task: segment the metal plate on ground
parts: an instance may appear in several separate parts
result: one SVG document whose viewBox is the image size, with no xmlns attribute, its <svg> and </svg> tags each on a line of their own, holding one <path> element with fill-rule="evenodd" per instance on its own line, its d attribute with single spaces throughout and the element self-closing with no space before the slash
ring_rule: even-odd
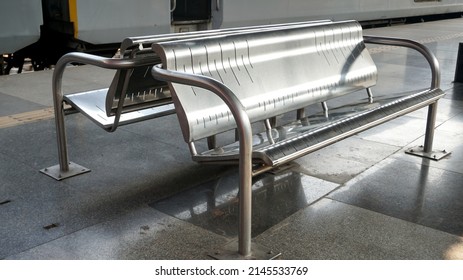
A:
<svg viewBox="0 0 463 280">
<path fill-rule="evenodd" d="M 425 152 L 423 146 L 415 146 L 417 147 L 413 147 L 406 150 L 405 153 L 408 154 L 425 158 L 430 159 L 436 161 L 438 161 L 452 153 L 445 150 L 434 150 L 430 152 Z"/>
<path fill-rule="evenodd" d="M 69 170 L 67 171 L 61 171 L 60 166 L 59 164 L 46 168 L 40 170 L 40 172 L 45 174 L 59 181 L 67 178 L 79 175 L 85 173 L 90 172 L 91 170 L 85 167 L 79 165 L 72 162 L 70 162 L 69 165 Z"/>
<path fill-rule="evenodd" d="M 273 260 L 281 256 L 281 253 L 274 251 L 262 245 L 252 242 L 251 245 L 251 255 L 247 256 L 240 255 L 238 252 L 238 241 L 236 240 L 226 244 L 224 247 L 214 252 L 209 254 L 209 256 L 215 259 L 220 260 Z"/>
</svg>

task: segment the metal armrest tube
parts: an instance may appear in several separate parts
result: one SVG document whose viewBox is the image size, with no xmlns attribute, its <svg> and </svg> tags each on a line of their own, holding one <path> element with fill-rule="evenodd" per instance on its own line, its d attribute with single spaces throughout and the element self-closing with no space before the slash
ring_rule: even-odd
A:
<svg viewBox="0 0 463 280">
<path fill-rule="evenodd" d="M 306 22 L 299 22 L 283 23 L 267 25 L 248 26 L 242 27 L 235 27 L 223 29 L 214 29 L 197 31 L 181 33 L 174 33 L 153 35 L 132 37 L 127 38 L 122 42 L 121 47 L 121 53 L 129 49 L 134 47 L 138 48 L 141 46 L 166 41 L 183 39 L 196 38 L 207 36 L 214 36 L 224 34 L 229 34 L 241 32 L 251 32 L 261 30 L 266 30 L 276 28 L 285 28 L 291 26 L 312 24 L 313 25 L 325 23 L 333 21 L 327 19 L 323 20 L 317 20 Z"/>
<path fill-rule="evenodd" d="M 373 44 L 388 45 L 404 47 L 413 49 L 417 51 L 423 55 L 429 63 L 431 70 L 432 76 L 431 85 L 431 89 L 434 89 L 440 87 L 440 69 L 438 60 L 435 56 L 427 47 L 420 43 L 415 41 L 401 38 L 382 37 L 376 36 L 364 36 L 364 42 L 367 43 Z"/>
<path fill-rule="evenodd" d="M 439 63 L 436 57 L 427 47 L 420 43 L 415 41 L 406 39 L 398 38 L 381 37 L 371 36 L 364 36 L 364 42 L 373 44 L 390 45 L 410 48 L 415 50 L 422 54 L 426 59 L 430 65 L 432 76 L 431 85 L 431 89 L 435 89 L 440 87 L 440 72 Z M 423 151 L 429 154 L 432 150 L 433 142 L 437 110 L 437 101 L 428 106 L 428 111 L 426 127 L 424 146 Z"/>
<path fill-rule="evenodd" d="M 239 151 L 240 155 L 239 160 L 239 173 L 240 181 L 239 190 L 240 198 L 239 202 L 240 206 L 239 221 L 239 253 L 245 257 L 250 255 L 251 251 L 251 234 L 252 186 L 252 131 L 250 121 L 243 105 L 233 92 L 225 85 L 209 77 L 162 69 L 158 64 L 152 68 L 152 74 L 154 78 L 163 81 L 177 83 L 204 88 L 214 93 L 224 101 L 231 111 L 236 122 L 239 135 Z"/>
<path fill-rule="evenodd" d="M 58 151 L 60 170 L 66 173 L 69 169 L 69 164 L 67 150 L 66 135 L 64 123 L 64 110 L 62 86 L 62 80 L 67 64 L 72 63 L 79 63 L 88 64 L 108 69 L 128 69 L 146 64 L 146 61 L 117 59 L 108 58 L 82 53 L 73 52 L 75 53 L 69 53 L 60 58 L 56 65 L 53 73 L 52 84 L 53 99 L 55 118 L 56 134 L 58 146 Z"/>
</svg>

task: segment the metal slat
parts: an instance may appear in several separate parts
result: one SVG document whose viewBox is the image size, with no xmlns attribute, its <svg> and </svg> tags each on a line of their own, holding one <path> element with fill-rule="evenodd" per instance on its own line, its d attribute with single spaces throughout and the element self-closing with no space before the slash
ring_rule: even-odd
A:
<svg viewBox="0 0 463 280">
<path fill-rule="evenodd" d="M 417 109 L 416 107 L 424 107 L 434 102 L 444 94 L 440 89 L 427 91 L 415 96 L 404 98 L 384 105 L 367 111 L 356 116 L 348 118 L 320 128 L 303 133 L 299 136 L 285 140 L 274 145 L 270 145 L 259 151 L 263 157 L 267 157 L 270 162 L 274 165 L 280 164 L 300 156 L 300 154 L 291 151 L 294 147 L 298 147 L 298 152 L 305 153 L 313 151 L 312 147 L 315 147 L 321 143 L 328 141 L 332 143 L 371 127 L 385 122 L 391 119 L 405 114 Z M 287 149 L 288 153 L 281 150 Z M 287 154 L 291 155 L 286 157 Z"/>
</svg>

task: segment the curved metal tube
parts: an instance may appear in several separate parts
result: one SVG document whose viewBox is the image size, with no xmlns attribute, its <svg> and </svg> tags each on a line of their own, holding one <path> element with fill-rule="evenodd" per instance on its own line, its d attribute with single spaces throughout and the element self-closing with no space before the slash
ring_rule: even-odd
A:
<svg viewBox="0 0 463 280">
<path fill-rule="evenodd" d="M 293 26 L 302 25 L 300 26 L 309 25 L 315 25 L 324 23 L 331 22 L 331 20 L 313 20 L 315 21 L 303 22 L 299 22 L 285 23 L 266 25 L 251 26 L 241 27 L 235 27 L 223 29 L 215 29 L 196 31 L 180 33 L 173 33 L 153 35 L 147 35 L 143 36 L 131 37 L 124 39 L 121 45 L 121 51 L 122 53 L 128 49 L 135 46 L 138 47 L 141 45 L 150 45 L 154 43 L 158 43 L 164 41 L 196 38 L 206 36 L 212 36 L 230 34 L 244 32 L 254 32 L 260 30 L 276 29 L 280 28 L 282 29 Z"/>
<path fill-rule="evenodd" d="M 240 179 L 239 184 L 240 203 L 239 224 L 239 253 L 245 257 L 251 255 L 251 237 L 252 189 L 252 131 L 250 121 L 243 105 L 233 92 L 223 84 L 209 77 L 163 69 L 157 65 L 153 67 L 151 72 L 154 78 L 162 81 L 171 82 L 200 87 L 208 90 L 214 93 L 224 101 L 231 111 L 236 122 L 239 135 L 239 151 L 240 155 L 239 160 L 239 175 Z"/>
<path fill-rule="evenodd" d="M 421 53 L 425 57 L 429 64 L 431 69 L 432 76 L 431 85 L 431 89 L 435 89 L 440 87 L 440 70 L 439 63 L 436 57 L 427 47 L 420 43 L 415 41 L 406 39 L 398 38 L 394 38 L 371 36 L 364 36 L 364 42 L 373 44 L 390 45 L 410 48 L 415 50 Z M 429 106 L 428 111 L 425 138 L 423 150 L 427 153 L 431 153 L 432 149 L 437 111 L 437 101 Z"/>
<path fill-rule="evenodd" d="M 400 38 L 396 38 L 373 36 L 363 36 L 365 43 L 397 46 L 409 48 L 413 49 L 421 53 L 425 57 L 429 64 L 431 69 L 432 76 L 431 85 L 431 89 L 439 88 L 440 84 L 440 70 L 439 63 L 436 57 L 427 47 L 420 43 L 412 40 Z"/>
<path fill-rule="evenodd" d="M 56 134 L 58 146 L 58 153 L 60 169 L 63 173 L 69 171 L 69 163 L 67 149 L 67 144 L 64 120 L 64 110 L 62 86 L 62 78 L 67 65 L 70 63 L 80 63 L 92 65 L 108 69 L 128 69 L 146 64 L 147 63 L 140 60 L 116 59 L 103 57 L 89 54 L 73 52 L 66 54 L 60 58 L 55 67 L 52 79 L 52 87 L 54 108 L 55 118 Z"/>
</svg>

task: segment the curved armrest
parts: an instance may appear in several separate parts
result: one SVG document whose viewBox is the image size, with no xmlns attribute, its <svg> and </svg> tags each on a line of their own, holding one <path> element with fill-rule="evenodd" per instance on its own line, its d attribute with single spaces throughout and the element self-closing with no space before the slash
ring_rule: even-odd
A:
<svg viewBox="0 0 463 280">
<path fill-rule="evenodd" d="M 117 59 L 109 58 L 83 53 L 74 52 L 66 54 L 59 59 L 54 69 L 52 81 L 52 88 L 55 119 L 55 123 L 57 134 L 59 161 L 61 173 L 69 171 L 69 164 L 67 150 L 66 136 L 64 124 L 64 110 L 62 86 L 62 78 L 67 65 L 70 63 L 77 63 L 88 64 L 108 69 L 129 69 L 138 66 L 142 66 L 147 64 L 146 59 L 145 61 L 134 59 Z"/>
<path fill-rule="evenodd" d="M 250 254 L 251 248 L 251 230 L 252 186 L 252 131 L 250 121 L 243 105 L 233 92 L 225 85 L 209 77 L 181 72 L 162 69 L 160 65 L 154 65 L 151 72 L 154 78 L 166 82 L 170 82 L 199 87 L 209 90 L 214 93 L 224 101 L 231 111 L 236 122 L 239 135 L 239 152 L 240 194 L 240 223 L 239 253 L 246 256 Z"/>
<path fill-rule="evenodd" d="M 367 43 L 373 44 L 388 45 L 404 47 L 410 48 L 415 50 L 422 54 L 426 59 L 430 65 L 432 76 L 431 85 L 431 89 L 434 89 L 440 87 L 440 73 L 439 62 L 435 56 L 427 47 L 420 43 L 412 40 L 407 39 L 387 37 L 369 36 L 364 36 L 364 42 Z"/>
<path fill-rule="evenodd" d="M 53 95 L 56 96 L 62 95 L 61 84 L 62 77 L 68 63 L 78 63 L 87 64 L 107 69 L 112 69 L 116 70 L 121 69 L 130 69 L 139 66 L 150 65 L 150 63 L 155 61 L 149 61 L 145 59 L 130 59 L 110 58 L 99 56 L 83 53 L 76 52 L 72 52 L 64 55 L 59 59 L 54 69 L 52 85 L 53 85 Z"/>
</svg>

